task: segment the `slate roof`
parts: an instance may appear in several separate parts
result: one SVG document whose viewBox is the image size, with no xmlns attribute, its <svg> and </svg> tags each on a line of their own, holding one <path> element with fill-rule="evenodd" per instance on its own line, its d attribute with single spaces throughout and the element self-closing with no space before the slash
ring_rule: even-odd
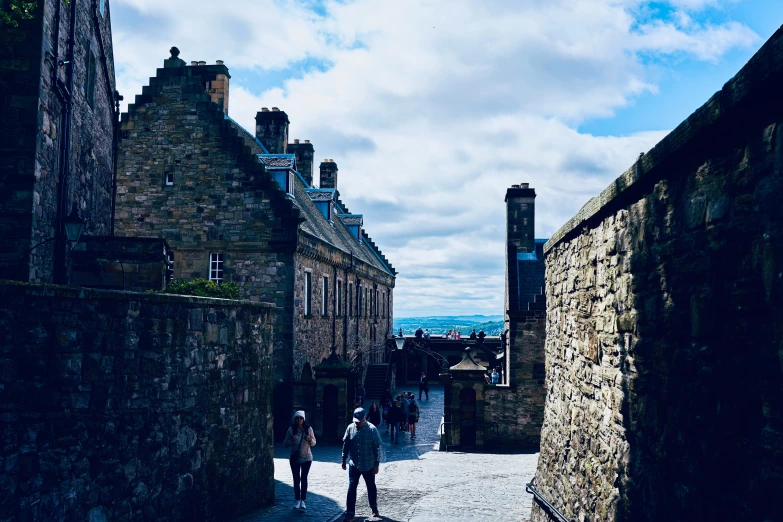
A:
<svg viewBox="0 0 783 522">
<path fill-rule="evenodd" d="M 283 169 L 295 169 L 295 154 L 259 154 L 258 156 L 261 162 L 270 170 Z"/>
<path fill-rule="evenodd" d="M 361 241 L 349 230 L 337 215 L 330 223 L 318 209 L 308 193 L 310 188 L 298 174 L 295 179 L 294 202 L 306 220 L 300 227 L 301 230 L 347 253 L 353 253 L 356 258 L 378 269 L 391 275 L 395 275 L 392 269 L 383 262 L 363 237 Z"/>
<path fill-rule="evenodd" d="M 301 215 L 305 220 L 299 229 L 347 253 L 353 253 L 356 258 L 395 277 L 395 271 L 364 232 L 360 240 L 349 230 L 339 217 L 341 213 L 349 213 L 347 209 L 338 198 L 335 207 L 335 217 L 330 223 L 320 212 L 308 194 L 309 191 L 319 192 L 326 189 L 314 189 L 307 184 L 302 176 L 297 173 L 294 182 L 294 205 L 300 209 Z M 273 170 L 284 168 L 295 168 L 295 154 L 269 154 L 257 138 L 232 119 L 225 117 L 240 134 L 252 143 L 251 148 L 268 169 Z M 291 166 L 276 166 L 286 164 Z"/>
</svg>

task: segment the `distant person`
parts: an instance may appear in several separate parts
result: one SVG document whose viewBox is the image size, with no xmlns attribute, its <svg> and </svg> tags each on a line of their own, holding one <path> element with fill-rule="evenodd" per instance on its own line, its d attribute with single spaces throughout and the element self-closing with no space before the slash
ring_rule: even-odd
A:
<svg viewBox="0 0 783 522">
<path fill-rule="evenodd" d="M 416 331 L 415 332 L 415 337 L 417 340 L 421 340 L 423 336 L 423 332 L 424 333 L 421 327 L 418 327 Z"/>
<path fill-rule="evenodd" d="M 411 396 L 410 399 L 407 412 L 409 429 L 411 436 L 411 441 L 415 440 L 416 436 L 416 424 L 418 423 L 420 410 L 418 405 L 415 401 L 415 397 Z"/>
<path fill-rule="evenodd" d="M 452 332 L 450 328 L 447 332 L 446 337 L 447 340 L 451 340 L 452 338 Z"/>
<path fill-rule="evenodd" d="M 381 419 L 381 411 L 377 403 L 378 402 L 373 401 L 367 414 L 368 421 L 376 427 L 380 427 Z"/>
<path fill-rule="evenodd" d="M 305 504 L 308 486 L 308 475 L 313 459 L 311 447 L 317 445 L 313 430 L 305 421 L 305 411 L 295 411 L 292 424 L 288 429 L 284 442 L 285 447 L 291 447 L 289 462 L 293 477 L 295 502 L 294 509 L 307 509 Z"/>
<path fill-rule="evenodd" d="M 479 343 L 483 343 L 486 336 L 486 334 L 482 331 L 484 330 L 480 330 L 477 336 L 478 342 Z"/>
<path fill-rule="evenodd" d="M 382 393 L 380 401 L 381 403 L 382 418 L 385 422 L 386 426 L 386 433 L 390 432 L 389 431 L 389 427 L 390 423 L 388 416 L 389 411 L 392 401 L 392 395 L 388 388 Z"/>
<path fill-rule="evenodd" d="M 429 340 L 430 338 L 430 333 L 427 327 L 424 331 L 424 336 L 423 336 L 425 340 Z"/>
<path fill-rule="evenodd" d="M 461 331 L 458 330 L 456 334 L 456 340 L 461 340 Z"/>
<path fill-rule="evenodd" d="M 491 384 L 498 384 L 500 379 L 500 375 L 497 367 L 493 371 L 491 375 Z"/>
<path fill-rule="evenodd" d="M 397 444 L 400 430 L 400 426 L 405 416 L 401 406 L 401 401 L 399 398 L 391 402 L 387 416 L 387 429 L 391 428 L 390 437 L 390 441 L 395 444 Z"/>
<path fill-rule="evenodd" d="M 398 333 L 398 337 L 403 337 L 403 333 L 402 328 L 400 328 Z"/>
<path fill-rule="evenodd" d="M 355 404 L 356 402 L 356 407 L 363 407 L 363 403 L 365 399 L 366 395 L 366 391 L 363 385 L 359 384 L 359 386 L 356 390 L 356 397 Z"/>
<path fill-rule="evenodd" d="M 424 392 L 428 401 L 428 394 L 429 390 L 428 383 L 428 379 L 425 372 L 421 372 L 420 380 L 419 385 L 419 400 L 421 400 L 422 392 Z"/>
<path fill-rule="evenodd" d="M 410 401 L 406 393 L 402 393 L 401 396 L 401 406 L 403 414 L 403 418 L 401 424 L 401 431 L 408 432 L 407 418 L 407 414 Z"/>
<path fill-rule="evenodd" d="M 374 518 L 380 518 L 377 502 L 377 488 L 375 482 L 375 476 L 379 471 L 379 466 L 381 458 L 381 437 L 377 428 L 367 421 L 365 409 L 361 408 L 355 408 L 353 416 L 353 422 L 347 427 L 344 435 L 341 462 L 343 471 L 349 465 L 349 486 L 346 501 L 346 510 L 344 520 L 349 522 L 354 520 L 357 491 L 359 479 L 363 477 L 367 489 L 369 505 Z"/>
<path fill-rule="evenodd" d="M 469 339 L 474 341 L 478 338 L 477 337 L 475 329 L 473 329 L 469 337 Z"/>
</svg>

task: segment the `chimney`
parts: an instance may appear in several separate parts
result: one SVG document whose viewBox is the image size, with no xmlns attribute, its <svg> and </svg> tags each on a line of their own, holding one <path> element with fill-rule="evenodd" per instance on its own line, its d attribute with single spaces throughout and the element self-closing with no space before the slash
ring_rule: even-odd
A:
<svg viewBox="0 0 783 522">
<path fill-rule="evenodd" d="M 205 92 L 210 96 L 211 100 L 219 106 L 224 114 L 228 114 L 229 104 L 229 82 L 230 76 L 227 68 L 224 64 L 222 60 L 217 60 L 215 65 L 206 65 L 206 61 L 191 61 L 192 76 L 201 77 L 204 85 Z"/>
<path fill-rule="evenodd" d="M 319 186 L 323 189 L 328 188 L 337 190 L 337 175 L 338 169 L 336 164 L 333 159 L 324 159 L 320 166 L 320 179 Z"/>
<path fill-rule="evenodd" d="M 271 111 L 264 107 L 256 115 L 256 136 L 270 154 L 283 154 L 287 153 L 289 121 L 287 114 L 274 106 Z"/>
<path fill-rule="evenodd" d="M 293 144 L 288 144 L 288 153 L 295 154 L 297 170 L 305 180 L 309 186 L 313 186 L 314 151 L 313 145 L 306 139 L 303 144 L 300 139 L 295 139 Z"/>
<path fill-rule="evenodd" d="M 531 253 L 535 251 L 534 226 L 535 190 L 529 187 L 529 183 L 522 183 L 518 185 L 513 185 L 507 191 L 505 199 L 507 206 L 507 243 L 509 247 L 515 246 L 518 253 Z"/>
</svg>

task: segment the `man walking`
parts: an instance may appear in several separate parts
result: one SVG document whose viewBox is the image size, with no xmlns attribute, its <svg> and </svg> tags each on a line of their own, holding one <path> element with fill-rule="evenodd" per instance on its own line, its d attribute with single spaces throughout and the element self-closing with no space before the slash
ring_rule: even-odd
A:
<svg viewBox="0 0 783 522">
<path fill-rule="evenodd" d="M 377 506 L 377 489 L 375 483 L 375 476 L 379 471 L 379 467 L 381 456 L 381 437 L 377 428 L 366 420 L 366 412 L 362 407 L 354 409 L 353 422 L 347 426 L 343 440 L 342 457 L 342 469 L 346 470 L 346 463 L 348 464 L 349 478 L 349 485 L 346 503 L 345 522 L 350 522 L 354 520 L 357 488 L 361 476 L 364 480 L 367 488 L 369 504 L 372 511 L 372 516 L 376 518 L 380 517 Z"/>
<path fill-rule="evenodd" d="M 425 392 L 428 401 L 429 386 L 428 388 L 428 379 L 425 372 L 421 372 L 420 380 L 419 385 L 419 400 L 423 399 L 422 398 L 422 392 Z"/>
</svg>

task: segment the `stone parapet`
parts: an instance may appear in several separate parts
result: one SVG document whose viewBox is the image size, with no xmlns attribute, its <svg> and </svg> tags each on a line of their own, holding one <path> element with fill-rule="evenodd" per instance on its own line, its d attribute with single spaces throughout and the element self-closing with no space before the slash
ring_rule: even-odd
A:
<svg viewBox="0 0 783 522">
<path fill-rule="evenodd" d="M 272 324 L 278 309 L 268 304 L 218 299 L 0 282 L 0 413 L 3 444 L 0 455 L 3 466 L 0 520 L 226 520 L 274 501 L 272 419 Z"/>
</svg>

